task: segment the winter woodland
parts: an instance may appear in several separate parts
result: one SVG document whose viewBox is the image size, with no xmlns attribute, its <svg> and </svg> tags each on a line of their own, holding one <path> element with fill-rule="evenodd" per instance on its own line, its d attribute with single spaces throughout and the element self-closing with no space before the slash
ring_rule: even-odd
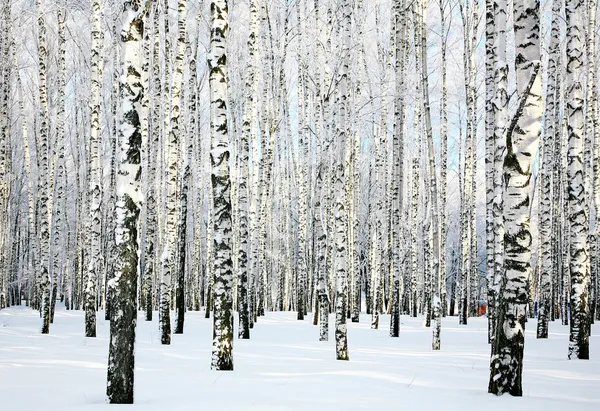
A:
<svg viewBox="0 0 600 411">
<path fill-rule="evenodd" d="M 472 369 L 463 386 L 439 393 L 449 409 L 502 409 L 508 403 L 487 403 L 493 395 L 457 404 L 461 396 L 485 394 L 539 397 L 530 409 L 546 409 L 557 391 L 571 389 L 580 409 L 598 410 L 600 337 L 592 325 L 600 318 L 600 149 L 597 0 L 21 0 L 0 0 L 0 403 L 17 404 L 18 387 L 39 371 L 51 381 L 82 363 L 103 374 L 94 378 L 94 399 L 102 392 L 110 403 L 153 406 L 147 367 L 182 372 L 188 381 L 200 370 L 204 383 L 162 387 L 165 392 L 176 386 L 180 402 L 192 391 L 244 392 L 237 401 L 210 409 L 250 409 L 258 385 L 251 379 L 311 374 L 287 396 L 311 395 L 324 377 L 333 390 L 354 390 L 339 379 L 353 377 L 365 393 L 339 409 L 389 407 L 416 384 L 409 403 L 422 404 L 429 392 L 405 371 L 432 366 Z M 306 407 L 322 409 L 339 394 L 317 394 Z M 398 384 L 393 398 L 377 389 L 372 377 Z M 431 376 L 431 389 L 453 378 L 452 369 Z M 283 395 L 252 409 L 295 404 Z M 214 387 L 220 375 L 228 376 L 228 386 Z M 77 343 L 68 351 L 54 337 Z M 40 371 L 33 364 L 64 364 Z M 564 378 L 565 384 L 552 389 L 552 378 Z M 47 383 L 30 382 L 29 394 Z M 288 362 L 270 362 L 288 355 Z"/>
</svg>

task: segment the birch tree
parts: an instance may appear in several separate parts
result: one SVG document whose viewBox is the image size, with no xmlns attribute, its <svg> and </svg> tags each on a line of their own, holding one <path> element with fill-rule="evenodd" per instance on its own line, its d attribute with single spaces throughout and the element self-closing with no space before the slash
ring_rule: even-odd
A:
<svg viewBox="0 0 600 411">
<path fill-rule="evenodd" d="M 240 153 L 241 169 L 239 177 L 239 227 L 240 231 L 238 265 L 238 294 L 240 310 L 239 315 L 239 329 L 238 338 L 245 339 L 250 339 L 250 324 L 248 270 L 249 237 L 248 228 L 248 202 L 249 154 L 249 140 L 256 144 L 253 131 L 256 127 L 258 87 L 258 78 L 256 74 L 258 63 L 257 57 L 258 13 L 258 0 L 250 0 L 250 31 L 247 44 L 249 56 L 246 74 L 246 82 L 247 96 L 245 102 L 240 147 Z"/>
<path fill-rule="evenodd" d="M 229 159 L 230 155 L 228 139 L 227 108 L 227 80 L 226 41 L 228 30 L 228 0 L 214 0 L 210 2 L 211 20 L 211 35 L 210 39 L 211 55 L 209 61 L 210 77 L 209 75 L 211 114 L 211 159 L 212 173 L 211 177 L 213 196 L 212 201 L 214 232 L 213 242 L 214 264 L 214 301 L 213 346 L 211 368 L 218 370 L 233 370 L 233 361 L 232 350 L 233 336 L 232 259 L 230 179 Z"/>
<path fill-rule="evenodd" d="M 589 273 L 589 258 L 586 229 L 587 225 L 585 183 L 583 157 L 584 114 L 583 93 L 581 78 L 583 63 L 583 46 L 582 37 L 584 33 L 584 2 L 580 0 L 566 0 L 567 44 L 566 99 L 567 132 L 568 140 L 567 162 L 569 218 L 570 296 L 570 316 L 569 359 L 589 359 L 589 314 L 588 295 L 590 282 Z"/>
<path fill-rule="evenodd" d="M 496 334 L 495 329 L 497 322 L 497 311 L 502 278 L 504 274 L 504 231 L 503 208 L 504 181 L 503 166 L 506 144 L 505 132 L 507 127 L 508 89 L 508 65 L 506 59 L 506 38 L 507 6 L 506 0 L 495 0 L 494 8 L 495 18 L 495 41 L 494 45 L 496 57 L 494 78 L 495 84 L 494 113 L 494 179 L 493 183 L 494 197 L 493 203 L 494 237 L 494 277 L 490 288 L 488 284 L 488 317 L 492 317 L 488 324 L 488 334 L 493 341 Z"/>
<path fill-rule="evenodd" d="M 335 165 L 336 172 L 335 187 L 336 196 L 335 225 L 336 234 L 335 243 L 336 295 L 336 359 L 341 360 L 348 360 L 346 313 L 344 305 L 347 294 L 347 277 L 346 273 L 347 261 L 346 247 L 347 241 L 346 219 L 347 215 L 345 208 L 344 190 L 346 175 L 345 153 L 349 119 L 348 90 L 348 78 L 350 54 L 351 9 L 349 0 L 343 0 L 341 4 L 341 20 L 343 35 L 342 39 L 343 57 L 340 73 L 340 128 L 337 139 L 337 149 Z"/>
<path fill-rule="evenodd" d="M 440 245 L 438 197 L 438 189 L 435 162 L 435 153 L 434 149 L 429 92 L 427 46 L 427 31 L 426 20 L 427 6 L 424 2 L 421 6 L 423 10 L 420 24 L 421 50 L 422 55 L 421 80 L 423 97 L 425 126 L 428 154 L 428 159 L 429 181 L 427 185 L 429 189 L 430 212 L 430 216 L 432 227 L 432 271 L 431 269 L 433 292 L 433 302 L 436 311 L 434 317 L 436 322 L 433 331 L 433 335 L 432 346 L 433 350 L 439 350 L 441 345 L 440 338 L 441 328 L 440 297 Z"/>
<path fill-rule="evenodd" d="M 186 255 L 188 194 L 191 175 L 190 166 L 193 148 L 192 141 L 188 141 L 184 162 L 179 198 L 180 207 L 177 228 L 176 239 L 173 244 L 171 267 L 177 267 L 176 290 L 176 321 L 175 334 L 183 333 L 185 313 L 185 267 Z M 179 120 L 182 103 L 181 92 L 183 81 L 183 62 L 185 57 L 186 41 L 186 0 L 178 0 L 178 24 L 177 47 L 175 60 L 171 126 L 171 132 L 178 132 L 180 137 L 185 135 L 179 126 Z M 176 256 L 180 257 L 178 261 L 174 261 Z"/>
<path fill-rule="evenodd" d="M 600 289 L 599 287 L 600 275 L 599 271 L 600 261 L 597 256 L 597 251 L 599 248 L 598 242 L 600 238 L 600 135 L 598 92 L 596 86 L 597 80 L 595 59 L 596 51 L 597 0 L 588 0 L 588 24 L 587 33 L 588 71 L 587 88 L 588 92 L 587 121 L 587 132 L 592 134 L 593 148 L 593 162 L 592 169 L 594 177 L 593 190 L 593 197 L 595 212 L 595 221 L 594 234 L 590 241 L 593 248 L 589 251 L 592 257 L 591 262 L 590 315 L 591 323 L 600 315 L 600 310 L 598 309 Z"/>
<path fill-rule="evenodd" d="M 54 222 L 52 228 L 52 249 L 53 253 L 52 260 L 53 285 L 52 288 L 50 322 L 53 323 L 55 310 L 56 300 L 59 286 L 58 284 L 63 245 L 62 240 L 64 236 L 65 204 L 65 200 L 64 196 L 65 190 L 64 184 L 65 176 L 65 157 L 64 152 L 65 130 L 64 118 L 65 110 L 65 88 L 66 76 L 65 45 L 66 41 L 65 36 L 65 21 L 64 10 L 60 4 L 57 11 L 58 45 L 58 87 L 57 128 L 56 144 L 57 160 L 55 211 Z"/>
<path fill-rule="evenodd" d="M 145 300 L 144 305 L 146 321 L 152 321 L 153 305 L 153 282 L 155 275 L 155 256 L 158 245 L 158 238 L 157 231 L 158 227 L 157 216 L 157 192 L 156 171 L 158 159 L 158 150 L 160 142 L 160 120 L 161 106 L 160 101 L 161 75 L 159 61 L 160 37 L 160 16 L 158 2 L 154 4 L 153 19 L 153 28 L 152 39 L 153 37 L 152 74 L 153 96 L 152 103 L 153 121 L 149 139 L 148 156 L 148 174 L 146 179 L 148 186 L 146 200 L 146 234 L 144 252 L 144 290 Z M 145 92 L 150 93 L 150 89 Z"/>
<path fill-rule="evenodd" d="M 551 244 L 552 232 L 552 202 L 551 197 L 552 175 L 554 168 L 554 157 L 551 153 L 554 149 L 554 139 L 556 138 L 555 121 L 556 92 L 557 71 L 557 58 L 560 51 L 560 18 L 561 0 L 553 0 L 552 7 L 551 37 L 549 46 L 548 77 L 546 89 L 546 94 L 544 123 L 543 157 L 541 175 L 541 206 L 540 215 L 541 225 L 540 230 L 541 252 L 540 292 L 538 308 L 537 338 L 548 338 L 548 317 L 551 306 L 551 273 L 553 265 Z M 557 189 L 555 195 L 561 193 Z"/>
<path fill-rule="evenodd" d="M 39 102 L 41 111 L 40 132 L 38 146 L 39 151 L 38 156 L 40 168 L 39 175 L 40 180 L 39 203 L 40 251 L 38 281 L 41 293 L 42 334 L 48 334 L 50 321 L 50 283 L 49 264 L 50 232 L 49 221 L 50 217 L 49 208 L 49 123 L 47 86 L 47 74 L 46 70 L 47 60 L 46 25 L 44 15 L 43 0 L 36 0 L 36 5 L 38 16 L 38 47 L 39 59 L 38 63 L 39 87 Z"/>
<path fill-rule="evenodd" d="M 403 131 L 404 123 L 404 90 L 405 82 L 404 75 L 405 55 L 407 47 L 405 23 L 406 15 L 404 9 L 406 3 L 402 0 L 395 0 L 393 6 L 394 22 L 393 26 L 395 38 L 395 70 L 396 78 L 394 124 L 393 151 L 394 176 L 393 203 L 393 242 L 392 246 L 393 252 L 393 294 L 392 311 L 390 327 L 390 336 L 399 337 L 400 319 L 400 252 L 401 224 L 400 217 L 403 207 L 403 197 L 402 193 L 404 186 L 404 135 Z"/>
<path fill-rule="evenodd" d="M 146 9 L 142 9 L 139 0 L 124 0 L 120 38 L 122 64 L 120 82 L 119 171 L 117 177 L 118 199 L 116 211 L 117 224 L 116 233 L 116 243 L 118 252 L 115 269 L 115 277 L 111 280 L 113 312 L 110 324 L 110 335 L 107 377 L 107 395 L 110 404 L 132 404 L 134 399 L 134 381 L 135 337 L 137 317 L 137 284 L 139 235 L 138 228 L 140 211 L 143 198 L 141 183 L 141 96 L 143 92 L 141 77 L 142 66 L 141 45 L 144 27 L 143 19 Z"/>
<path fill-rule="evenodd" d="M 485 124 L 485 172 L 486 194 L 486 277 L 488 288 L 488 305 L 493 304 L 494 294 L 493 290 L 494 272 L 494 251 L 493 210 L 494 189 L 493 185 L 494 177 L 494 122 L 495 118 L 493 102 L 495 97 L 494 80 L 496 53 L 494 48 L 496 29 L 495 25 L 494 0 L 485 0 L 485 49 L 486 53 L 485 68 L 485 105 L 486 109 Z M 488 314 L 488 343 L 492 343 L 493 317 Z"/>
<path fill-rule="evenodd" d="M 526 283 L 531 271 L 531 241 L 529 205 L 530 201 L 529 183 L 541 132 L 542 102 L 542 77 L 540 69 L 540 44 L 539 35 L 540 25 L 539 4 L 538 0 L 519 0 L 514 3 L 514 23 L 516 55 L 515 59 L 517 90 L 519 100 L 516 112 L 506 132 L 506 144 L 507 150 L 503 165 L 504 182 L 504 273 L 502 282 L 496 333 L 493 343 L 488 391 L 497 395 L 508 393 L 514 396 L 522 396 L 522 382 L 523 354 L 527 299 Z"/>
<path fill-rule="evenodd" d="M 96 337 L 96 286 L 101 265 L 101 204 L 102 200 L 101 183 L 100 134 L 100 96 L 102 80 L 102 72 L 100 56 L 103 38 L 101 28 L 102 14 L 100 0 L 94 0 L 92 4 L 93 20 L 91 34 L 92 38 L 91 57 L 91 95 L 90 138 L 89 142 L 90 152 L 90 169 L 89 184 L 90 211 L 89 220 L 90 253 L 89 264 L 86 271 L 85 288 L 85 337 Z"/>
</svg>

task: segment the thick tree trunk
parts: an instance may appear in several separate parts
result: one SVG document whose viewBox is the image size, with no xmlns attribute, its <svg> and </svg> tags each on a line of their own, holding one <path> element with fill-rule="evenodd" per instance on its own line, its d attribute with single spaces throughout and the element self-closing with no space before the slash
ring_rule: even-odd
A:
<svg viewBox="0 0 600 411">
<path fill-rule="evenodd" d="M 111 283 L 113 311 L 110 326 L 110 337 L 108 361 L 107 396 L 111 404 L 132 404 L 134 397 L 134 374 L 135 334 L 137 318 L 137 283 L 139 236 L 138 229 L 140 209 L 143 200 L 141 182 L 141 96 L 143 92 L 141 79 L 142 61 L 140 53 L 144 29 L 142 11 L 139 0 L 124 1 L 122 27 L 120 34 L 122 70 L 120 94 L 120 114 L 119 141 L 120 161 L 117 182 L 119 197 L 116 212 L 117 219 L 116 240 L 119 255 L 116 259 L 116 274 Z"/>
<path fill-rule="evenodd" d="M 506 135 L 507 152 L 503 167 L 505 181 L 504 202 L 504 223 L 505 227 L 504 242 L 504 276 L 502 281 L 496 333 L 493 343 L 488 391 L 497 395 L 508 393 L 514 396 L 522 396 L 523 353 L 525 330 L 527 298 L 526 282 L 531 270 L 531 241 L 529 205 L 531 201 L 529 183 L 541 132 L 542 102 L 542 83 L 539 35 L 540 26 L 539 5 L 538 0 L 518 0 L 514 5 L 517 92 L 519 97 L 519 103 Z"/>
<path fill-rule="evenodd" d="M 214 233 L 213 243 L 214 263 L 214 305 L 213 346 L 211 368 L 218 370 L 233 370 L 232 344 L 233 340 L 233 289 L 231 221 L 230 177 L 229 156 L 230 158 L 227 116 L 227 82 L 226 41 L 228 29 L 228 9 L 227 0 L 213 0 L 210 5 L 211 15 L 211 57 L 209 61 L 210 78 L 211 130 L 211 160 L 212 172 L 211 176 L 213 196 L 212 201 Z"/>
</svg>

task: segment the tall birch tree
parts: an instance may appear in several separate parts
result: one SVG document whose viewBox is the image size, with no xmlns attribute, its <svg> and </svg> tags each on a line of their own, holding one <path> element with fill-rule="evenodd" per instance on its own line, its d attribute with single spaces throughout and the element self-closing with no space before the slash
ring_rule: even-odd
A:
<svg viewBox="0 0 600 411">
<path fill-rule="evenodd" d="M 210 74 L 209 78 L 211 114 L 211 150 L 210 154 L 212 170 L 211 178 L 213 195 L 212 202 L 214 231 L 213 236 L 214 270 L 214 301 L 213 346 L 211 368 L 218 370 L 233 370 L 232 344 L 233 340 L 233 314 L 232 229 L 230 187 L 230 172 L 229 161 L 230 155 L 227 116 L 227 67 L 226 42 L 229 26 L 227 0 L 213 0 L 210 4 L 211 20 L 210 55 L 209 64 Z"/>
<path fill-rule="evenodd" d="M 551 239 L 552 235 L 552 175 L 554 171 L 554 158 L 552 154 L 554 149 L 554 141 L 556 137 L 555 122 L 555 107 L 558 103 L 556 98 L 557 60 L 560 49 L 560 12 L 562 1 L 554 0 L 552 4 L 552 18 L 548 65 L 547 71 L 548 77 L 546 92 L 544 124 L 543 155 L 541 174 L 541 203 L 540 218 L 541 222 L 540 233 L 541 248 L 540 289 L 538 309 L 537 338 L 548 338 L 548 319 L 551 306 L 551 280 L 553 264 Z M 560 191 L 556 189 L 555 193 L 560 195 Z"/>
<path fill-rule="evenodd" d="M 41 334 L 49 334 L 50 314 L 50 280 L 49 265 L 50 231 L 49 222 L 50 216 L 49 205 L 49 124 L 47 81 L 47 48 L 46 25 L 44 15 L 43 0 L 36 0 L 36 5 L 38 17 L 38 50 L 39 102 L 41 111 L 40 116 L 40 131 L 38 145 L 38 161 L 40 166 L 39 175 L 39 209 L 40 245 L 39 272 L 37 281 L 41 292 L 41 309 L 42 323 Z"/>
<path fill-rule="evenodd" d="M 91 69 L 90 138 L 89 142 L 90 156 L 89 196 L 90 202 L 89 228 L 90 248 L 90 255 L 85 278 L 85 337 L 96 337 L 96 300 L 98 275 L 101 268 L 101 208 L 102 204 L 101 173 L 102 173 L 100 147 L 100 99 L 102 79 L 102 72 L 100 56 L 103 38 L 101 29 L 102 11 L 100 0 L 94 0 L 92 4 L 92 26 Z"/>
<path fill-rule="evenodd" d="M 529 188 L 534 159 L 536 155 L 541 131 L 542 103 L 542 77 L 540 69 L 540 17 L 538 0 L 516 0 L 514 4 L 514 26 L 516 53 L 515 61 L 518 99 L 517 110 L 508 128 L 506 135 L 506 146 L 507 150 L 503 165 L 504 181 L 504 273 L 502 281 L 496 333 L 493 343 L 488 391 L 497 395 L 508 393 L 514 396 L 522 396 L 522 383 L 523 355 L 527 299 L 527 283 L 531 270 L 531 241 L 529 204 L 531 200 Z"/>
<path fill-rule="evenodd" d="M 340 128 L 337 133 L 335 165 L 335 191 L 336 195 L 335 206 L 335 260 L 336 282 L 336 359 L 341 360 L 348 360 L 346 313 L 345 306 L 347 295 L 347 254 L 346 250 L 347 240 L 347 213 L 345 209 L 345 193 L 346 165 L 345 159 L 347 134 L 349 129 L 348 124 L 349 120 L 349 104 L 348 99 L 349 81 L 348 77 L 349 73 L 351 23 L 352 15 L 349 0 L 343 0 L 341 4 L 342 44 L 342 65 L 340 71 Z"/>
<path fill-rule="evenodd" d="M 107 377 L 107 394 L 110 404 L 132 404 L 134 399 L 135 336 L 137 317 L 137 290 L 139 235 L 138 231 L 140 210 L 143 199 L 141 183 L 141 98 L 143 91 L 141 77 L 142 66 L 141 45 L 144 27 L 143 16 L 147 10 L 142 8 L 139 0 L 125 0 L 123 4 L 122 23 L 120 34 L 121 56 L 122 65 L 121 69 L 120 84 L 119 171 L 117 177 L 118 199 L 116 211 L 117 224 L 116 233 L 116 241 L 118 256 L 115 261 L 115 277 L 111 280 L 113 312 L 110 324 L 110 335 Z"/>
<path fill-rule="evenodd" d="M 583 158 L 584 117 L 583 88 L 581 82 L 583 63 L 583 52 L 584 18 L 585 8 L 583 0 L 566 0 L 567 45 L 566 97 L 567 135 L 568 141 L 567 162 L 569 218 L 570 296 L 570 326 L 569 349 L 568 355 L 569 359 L 589 359 L 589 308 L 588 301 L 590 281 L 589 270 L 590 266 L 587 239 L 587 226 L 585 180 Z"/>
</svg>

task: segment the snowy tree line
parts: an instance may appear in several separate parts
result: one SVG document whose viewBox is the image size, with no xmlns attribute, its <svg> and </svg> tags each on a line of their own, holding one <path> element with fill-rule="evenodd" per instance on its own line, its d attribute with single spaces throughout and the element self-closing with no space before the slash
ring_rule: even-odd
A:
<svg viewBox="0 0 600 411">
<path fill-rule="evenodd" d="M 336 359 L 351 359 L 346 321 L 360 322 L 360 313 L 371 315 L 371 328 L 380 327 L 380 314 L 390 314 L 390 337 L 401 337 L 400 315 L 421 316 L 432 331 L 432 350 L 442 349 L 441 317 L 456 316 L 460 325 L 487 310 L 491 354 L 490 393 L 520 395 L 525 323 L 537 315 L 537 338 L 548 338 L 548 321 L 559 319 L 570 328 L 569 358 L 588 359 L 590 326 L 598 316 L 598 230 L 600 226 L 600 139 L 596 53 L 596 0 L 484 0 L 387 0 L 364 2 L 360 0 L 128 1 L 0 0 L 0 307 L 25 304 L 40 311 L 42 333 L 50 333 L 56 305 L 85 312 L 85 336 L 95 337 L 98 310 L 111 322 L 108 394 L 112 402 L 133 402 L 133 352 L 137 311 L 149 322 L 157 310 L 162 344 L 171 344 L 171 333 L 184 333 L 185 311 L 204 311 L 214 322 L 212 368 L 233 370 L 233 336 L 248 339 L 267 311 L 296 311 L 300 321 L 310 314 L 321 341 L 329 338 L 329 313 L 335 313 Z"/>
</svg>

